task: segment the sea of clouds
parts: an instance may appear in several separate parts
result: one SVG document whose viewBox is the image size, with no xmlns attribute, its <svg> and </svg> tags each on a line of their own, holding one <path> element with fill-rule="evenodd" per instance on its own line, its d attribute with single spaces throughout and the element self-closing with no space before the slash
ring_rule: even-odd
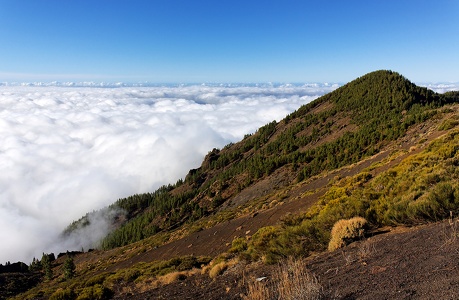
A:
<svg viewBox="0 0 459 300">
<path fill-rule="evenodd" d="M 30 262 L 33 257 L 41 257 L 42 253 L 57 253 L 67 250 L 89 249 L 92 243 L 107 233 L 108 227 L 102 216 L 98 219 L 98 214 L 91 215 L 93 227 L 89 229 L 79 238 L 63 241 L 59 237 L 68 224 L 89 212 L 103 208 L 121 198 L 137 193 L 150 192 L 164 184 L 174 183 L 187 174 L 188 170 L 200 166 L 203 158 L 212 148 L 221 148 L 229 143 L 241 140 L 245 134 L 252 133 L 261 126 L 273 120 L 280 120 L 299 107 L 338 87 L 332 84 L 235 86 L 227 85 L 141 86 L 95 87 L 55 84 L 48 85 L 38 84 L 17 85 L 0 84 L 0 263 L 19 261 Z"/>
</svg>

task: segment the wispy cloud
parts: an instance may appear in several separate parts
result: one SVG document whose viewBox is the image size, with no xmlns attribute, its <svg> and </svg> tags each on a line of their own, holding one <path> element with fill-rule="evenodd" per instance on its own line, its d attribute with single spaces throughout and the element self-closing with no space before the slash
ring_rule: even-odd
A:
<svg viewBox="0 0 459 300">
<path fill-rule="evenodd" d="M 222 147 L 228 143 L 238 141 L 246 134 L 273 120 L 279 120 L 302 105 L 335 88 L 329 85 L 242 87 L 194 86 L 175 87 L 119 88 L 16 87 L 0 86 L 0 197 L 0 262 L 20 260 L 29 261 L 34 257 L 39 257 L 43 251 L 54 252 L 64 251 L 68 247 L 81 248 L 81 244 L 58 244 L 58 236 L 67 225 L 90 211 L 104 207 L 123 197 L 136 193 L 152 191 L 164 184 L 173 183 L 184 177 L 189 169 L 199 166 L 204 155 L 214 147 Z"/>
</svg>

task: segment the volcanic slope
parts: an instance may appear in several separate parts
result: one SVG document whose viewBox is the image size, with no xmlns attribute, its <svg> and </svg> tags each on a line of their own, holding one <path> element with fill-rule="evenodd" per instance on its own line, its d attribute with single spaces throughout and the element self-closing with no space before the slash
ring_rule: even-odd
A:
<svg viewBox="0 0 459 300">
<path fill-rule="evenodd" d="M 213 265 L 226 262 L 222 270 L 231 267 L 229 262 L 236 257 L 245 263 L 260 260 L 270 263 L 288 256 L 306 256 L 326 250 L 332 225 L 340 219 L 361 215 L 367 219 L 372 230 L 388 225 L 413 224 L 440 219 L 449 216 L 449 211 L 456 211 L 456 188 L 445 174 L 426 175 L 426 184 L 415 191 L 399 188 L 400 192 L 391 196 L 404 198 L 397 203 L 385 202 L 382 196 L 385 186 L 379 176 L 417 155 L 435 155 L 427 152 L 429 143 L 454 130 L 459 120 L 457 111 L 458 93 L 454 92 L 441 95 L 415 85 L 399 74 L 391 71 L 376 71 L 363 76 L 302 107 L 279 122 L 271 122 L 237 143 L 209 151 L 200 168 L 190 171 L 184 180 L 147 194 L 135 195 L 119 200 L 108 209 L 121 208 L 127 213 L 116 217 L 113 224 L 115 230 L 101 242 L 103 249 L 75 256 L 78 277 L 69 281 L 62 280 L 62 259 L 54 262 L 54 278 L 30 290 L 26 297 L 45 298 L 58 291 L 76 296 L 92 291 L 122 297 L 152 289 L 158 284 L 155 278 L 166 273 L 200 268 L 214 258 Z M 409 215 L 400 213 L 410 202 L 430 197 L 429 187 L 436 187 L 440 184 L 451 185 L 438 187 L 437 195 L 445 189 L 452 193 L 452 200 L 447 203 L 425 201 Z M 90 220 L 87 216 L 69 226 L 66 234 L 78 229 Z M 449 157 L 448 166 L 454 166 L 455 144 L 446 146 Z M 423 204 L 439 207 L 421 210 Z M 183 273 L 178 278 L 192 277 Z M 402 193 L 408 193 L 410 197 L 402 197 Z M 436 167 L 423 166 L 423 170 Z"/>
<path fill-rule="evenodd" d="M 262 206 L 273 206 L 272 201 L 286 202 L 292 199 L 285 190 L 297 183 L 303 184 L 319 174 L 353 164 L 379 153 L 385 146 L 403 136 L 409 127 L 427 120 L 435 113 L 434 108 L 454 101 L 454 97 L 439 95 L 425 88 L 418 87 L 397 73 L 389 71 L 377 71 L 361 77 L 301 108 L 278 123 L 274 121 L 262 127 L 254 134 L 246 137 L 241 142 L 210 151 L 200 168 L 190 171 L 184 180 L 173 185 L 165 186 L 153 193 L 138 195 L 118 200 L 111 208 L 121 208 L 127 212 L 127 219 L 103 241 L 103 248 L 108 249 L 129 244 L 157 233 L 169 232 L 187 224 L 195 223 L 199 227 L 206 228 L 215 224 L 216 220 L 225 220 L 259 210 Z M 168 236 L 169 240 L 184 236 L 176 232 Z M 211 223 L 202 222 L 207 216 L 213 216 Z"/>
</svg>

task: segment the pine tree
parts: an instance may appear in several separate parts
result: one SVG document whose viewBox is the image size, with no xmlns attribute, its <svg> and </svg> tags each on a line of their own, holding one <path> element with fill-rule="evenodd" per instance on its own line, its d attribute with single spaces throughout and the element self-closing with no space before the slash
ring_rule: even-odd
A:
<svg viewBox="0 0 459 300">
<path fill-rule="evenodd" d="M 52 271 L 50 256 L 47 254 L 43 253 L 41 261 L 41 265 L 45 275 L 45 279 L 50 280 L 53 278 L 53 269 Z"/>
<path fill-rule="evenodd" d="M 63 270 L 65 279 L 67 279 L 67 280 L 72 278 L 75 276 L 75 272 L 76 266 L 75 266 L 73 258 L 71 256 L 67 255 L 67 258 L 64 263 Z"/>
<path fill-rule="evenodd" d="M 29 270 L 32 271 L 32 272 L 41 270 L 42 268 L 40 261 L 34 257 L 32 262 L 29 266 Z"/>
</svg>

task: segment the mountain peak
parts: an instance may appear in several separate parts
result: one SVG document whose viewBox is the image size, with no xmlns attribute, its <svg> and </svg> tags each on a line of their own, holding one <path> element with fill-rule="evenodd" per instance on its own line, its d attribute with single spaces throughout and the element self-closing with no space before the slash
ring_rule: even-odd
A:
<svg viewBox="0 0 459 300">
<path fill-rule="evenodd" d="M 335 97 L 334 102 L 339 105 L 339 108 L 345 110 L 355 110 L 360 111 L 366 109 L 370 109 L 375 106 L 385 110 L 389 110 L 394 109 L 398 111 L 406 110 L 416 103 L 425 103 L 439 99 L 438 94 L 426 88 L 417 86 L 403 76 L 396 72 L 385 70 L 380 70 L 369 73 L 350 82 L 328 96 Z"/>
</svg>

